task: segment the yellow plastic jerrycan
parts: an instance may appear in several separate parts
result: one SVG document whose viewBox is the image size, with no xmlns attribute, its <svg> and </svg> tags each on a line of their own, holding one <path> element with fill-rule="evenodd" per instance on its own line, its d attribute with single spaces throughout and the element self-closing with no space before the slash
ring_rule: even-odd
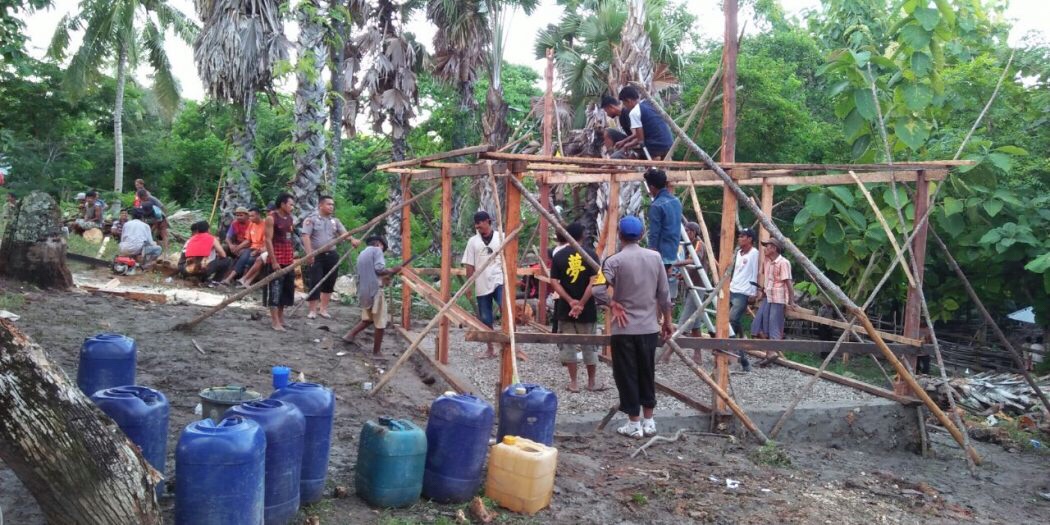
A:
<svg viewBox="0 0 1050 525">
<path fill-rule="evenodd" d="M 495 444 L 491 450 L 488 466 L 486 485 L 486 495 L 501 506 L 515 512 L 519 512 L 531 515 L 548 506 L 552 497 L 557 459 L 557 449 L 518 436 L 505 436 L 502 442 Z"/>
</svg>

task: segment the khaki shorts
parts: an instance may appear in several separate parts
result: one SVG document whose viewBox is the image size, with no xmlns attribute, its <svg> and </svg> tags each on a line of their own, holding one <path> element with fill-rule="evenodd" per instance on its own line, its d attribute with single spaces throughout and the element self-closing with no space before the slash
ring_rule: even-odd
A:
<svg viewBox="0 0 1050 525">
<path fill-rule="evenodd" d="M 559 344 L 559 357 L 562 364 L 578 363 L 582 360 L 585 365 L 596 365 L 598 361 L 597 354 L 597 345 L 568 344 Z M 585 323 L 572 320 L 558 320 L 558 334 L 594 335 L 595 331 L 595 323 Z"/>
<path fill-rule="evenodd" d="M 376 329 L 383 329 L 387 328 L 388 318 L 387 303 L 384 295 L 381 290 L 374 298 L 372 308 L 362 310 L 362 321 L 371 321 L 374 325 Z"/>
</svg>

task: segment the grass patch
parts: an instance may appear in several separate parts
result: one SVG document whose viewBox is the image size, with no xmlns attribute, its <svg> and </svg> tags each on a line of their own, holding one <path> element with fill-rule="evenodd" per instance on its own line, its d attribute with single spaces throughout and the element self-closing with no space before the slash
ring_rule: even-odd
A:
<svg viewBox="0 0 1050 525">
<path fill-rule="evenodd" d="M 753 462 L 774 467 L 788 467 L 792 464 L 790 458 L 776 442 L 771 441 L 749 453 L 748 456 Z"/>
<path fill-rule="evenodd" d="M 647 496 L 641 492 L 637 492 L 632 494 L 631 499 L 634 504 L 641 506 L 647 505 L 649 501 Z"/>
<path fill-rule="evenodd" d="M 848 364 L 844 364 L 839 355 L 827 366 L 826 371 L 868 383 L 880 387 L 886 387 L 886 379 L 879 367 L 868 356 L 856 355 L 850 358 Z M 785 352 L 785 356 L 791 361 L 819 368 L 824 359 L 819 354 L 813 353 Z"/>
<path fill-rule="evenodd" d="M 111 239 L 107 245 L 101 256 L 97 256 L 101 245 L 87 241 L 81 236 L 71 233 L 67 240 L 67 250 L 71 253 L 106 260 L 113 259 L 117 254 L 119 247 L 119 239 Z"/>
<path fill-rule="evenodd" d="M 6 292 L 0 292 L 0 310 L 14 311 L 21 307 L 25 302 L 24 296 L 18 293 Z"/>
</svg>

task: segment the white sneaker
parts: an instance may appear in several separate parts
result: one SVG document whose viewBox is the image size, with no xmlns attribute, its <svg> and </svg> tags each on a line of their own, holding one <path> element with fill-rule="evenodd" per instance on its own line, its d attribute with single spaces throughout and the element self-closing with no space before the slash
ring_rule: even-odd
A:
<svg viewBox="0 0 1050 525">
<path fill-rule="evenodd" d="M 641 439 L 644 435 L 643 429 L 639 422 L 629 421 L 627 423 L 617 429 L 618 434 L 637 439 Z"/>
<path fill-rule="evenodd" d="M 656 424 L 654 419 L 646 419 L 642 418 L 642 430 L 645 437 L 653 436 L 657 434 Z"/>
</svg>

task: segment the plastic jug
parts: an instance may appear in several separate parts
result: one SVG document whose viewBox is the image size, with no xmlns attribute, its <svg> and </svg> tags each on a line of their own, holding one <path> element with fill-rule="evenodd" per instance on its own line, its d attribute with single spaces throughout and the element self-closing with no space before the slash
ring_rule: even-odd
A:
<svg viewBox="0 0 1050 525">
<path fill-rule="evenodd" d="M 292 383 L 271 394 L 271 399 L 277 399 L 296 406 L 305 415 L 305 433 L 300 486 L 300 494 L 301 504 L 310 504 L 322 499 L 328 468 L 335 402 L 335 396 L 331 390 L 319 384 L 311 383 Z"/>
<path fill-rule="evenodd" d="M 236 416 L 216 423 L 209 419 L 193 422 L 184 429 L 178 442 L 175 458 L 176 466 L 175 525 L 258 525 L 262 523 L 264 510 L 264 482 L 266 441 L 264 432 L 255 421 Z"/>
<path fill-rule="evenodd" d="M 297 513 L 300 501 L 300 482 L 305 426 L 304 415 L 293 405 L 271 398 L 243 403 L 228 410 L 225 417 L 239 416 L 256 421 L 266 434 L 265 471 L 264 525 L 283 525 L 291 522 Z"/>
<path fill-rule="evenodd" d="M 526 438 L 550 446 L 553 442 L 558 402 L 555 394 L 541 386 L 533 384 L 514 384 L 505 389 L 501 395 L 499 406 L 499 426 L 497 439 L 501 441 L 504 436 L 516 436 Z"/>
<path fill-rule="evenodd" d="M 101 333 L 85 340 L 81 347 L 77 375 L 77 386 L 89 397 L 99 390 L 118 386 L 135 385 L 137 346 L 134 339 L 115 333 Z"/>
<path fill-rule="evenodd" d="M 487 496 L 503 507 L 515 512 L 534 514 L 549 505 L 552 496 L 557 459 L 557 449 L 526 439 L 507 435 L 503 440 L 493 446 L 490 455 L 485 492 Z"/>
<path fill-rule="evenodd" d="M 377 421 L 367 421 L 362 430 L 359 442 L 355 479 L 357 494 L 369 504 L 378 507 L 402 507 L 409 506 L 416 502 L 421 494 L 427 443 L 424 431 L 409 420 L 382 417 Z"/>
<path fill-rule="evenodd" d="M 164 475 L 167 453 L 167 439 L 169 424 L 169 402 L 161 392 L 142 386 L 121 386 L 100 390 L 91 396 L 92 401 L 104 412 L 113 419 L 129 439 L 139 447 L 144 458 L 160 473 Z M 164 481 L 157 484 L 157 495 L 164 494 Z"/>
<path fill-rule="evenodd" d="M 423 496 L 442 503 L 462 502 L 469 501 L 477 492 L 481 484 L 484 464 L 487 456 L 494 419 L 494 411 L 490 404 L 474 396 L 449 392 L 434 401 L 431 406 L 429 420 L 426 428 L 427 452 L 423 483 Z"/>
</svg>

